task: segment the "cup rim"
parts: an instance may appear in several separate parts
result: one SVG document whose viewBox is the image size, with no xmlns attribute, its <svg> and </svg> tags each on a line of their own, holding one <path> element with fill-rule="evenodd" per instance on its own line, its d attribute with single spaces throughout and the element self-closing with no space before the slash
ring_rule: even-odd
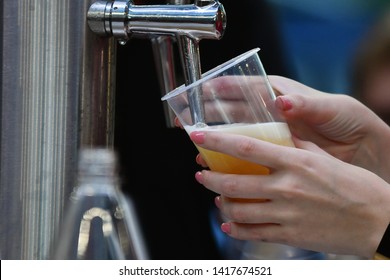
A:
<svg viewBox="0 0 390 280">
<path fill-rule="evenodd" d="M 184 85 L 184 84 L 169 92 L 160 99 L 164 101 L 174 97 L 178 95 L 184 91 L 186 91 L 191 88 L 197 86 L 206 80 L 216 76 L 217 75 L 227 69 L 233 64 L 239 63 L 244 60 L 256 53 L 261 49 L 257 47 L 248 51 L 229 60 L 209 70 L 203 74 L 202 73 L 201 79 L 198 80 L 188 85 Z"/>
</svg>

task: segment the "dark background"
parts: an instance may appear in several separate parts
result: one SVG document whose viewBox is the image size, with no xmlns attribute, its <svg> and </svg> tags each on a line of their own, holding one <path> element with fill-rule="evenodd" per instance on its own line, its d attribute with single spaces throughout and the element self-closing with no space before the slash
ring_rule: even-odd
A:
<svg viewBox="0 0 390 280">
<path fill-rule="evenodd" d="M 196 182 L 194 178 L 195 171 L 201 169 L 195 162 L 196 150 L 186 133 L 179 128 L 166 128 L 160 93 L 150 40 L 145 39 L 132 39 L 124 46 L 118 45 L 115 145 L 120 157 L 121 173 L 123 181 L 123 189 L 134 201 L 141 224 L 141 228 L 151 259 L 219 259 L 224 258 L 217 249 L 210 225 L 210 210 L 213 206 L 215 195 Z M 280 45 L 272 15 L 272 10 L 262 1 L 243 1 L 247 4 L 242 5 L 232 0 L 221 1 L 225 8 L 227 16 L 227 28 L 222 40 L 201 40 L 200 45 L 201 60 L 203 72 L 223 62 L 255 47 L 261 47 L 260 57 L 268 74 L 287 75 L 281 55 Z M 154 115 L 142 115 L 142 107 L 147 103 Z"/>
</svg>

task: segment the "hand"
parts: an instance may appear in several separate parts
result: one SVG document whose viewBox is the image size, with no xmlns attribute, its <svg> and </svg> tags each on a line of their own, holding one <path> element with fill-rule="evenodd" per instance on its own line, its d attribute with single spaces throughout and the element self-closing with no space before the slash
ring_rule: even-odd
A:
<svg viewBox="0 0 390 280">
<path fill-rule="evenodd" d="M 219 194 L 215 202 L 225 217 L 231 220 L 222 225 L 222 230 L 235 238 L 247 240 L 260 240 L 285 244 L 311 250 L 340 254 L 349 254 L 372 257 L 390 220 L 390 187 L 384 180 L 369 171 L 346 163 L 331 156 L 312 143 L 295 139 L 297 148 L 285 147 L 243 136 L 216 132 L 193 132 L 190 136 L 194 143 L 204 148 L 229 154 L 236 157 L 270 167 L 271 175 L 242 175 L 224 174 L 206 170 L 196 173 L 197 180 L 207 188 Z M 266 199 L 266 202 L 259 202 L 259 199 Z"/>
<path fill-rule="evenodd" d="M 273 95 L 270 95 L 269 85 L 263 77 L 255 76 L 223 76 L 208 80 L 201 84 L 201 90 L 195 86 L 179 95 L 179 97 L 175 96 L 171 97 L 169 101 L 171 106 L 175 109 L 177 114 L 180 118 L 180 122 L 177 118 L 176 122 L 178 126 L 186 125 L 193 126 L 192 113 L 190 107 L 192 98 L 189 97 L 194 95 L 201 92 L 202 108 L 204 110 L 205 124 L 246 122 L 251 123 L 267 121 L 275 121 L 270 116 L 268 111 L 265 110 L 264 103 L 269 111 L 275 107 Z M 254 107 L 264 111 L 260 120 L 259 113 L 253 114 Z"/>
<path fill-rule="evenodd" d="M 279 96 L 276 101 L 276 105 L 288 123 L 293 135 L 301 139 L 313 142 L 330 154 L 344 161 L 364 168 L 372 171 L 388 181 L 390 181 L 390 159 L 388 155 L 390 152 L 390 130 L 388 126 L 368 108 L 358 101 L 350 96 L 339 94 L 328 94 L 316 90 L 292 80 L 278 76 L 269 76 L 270 83 Z"/>
</svg>

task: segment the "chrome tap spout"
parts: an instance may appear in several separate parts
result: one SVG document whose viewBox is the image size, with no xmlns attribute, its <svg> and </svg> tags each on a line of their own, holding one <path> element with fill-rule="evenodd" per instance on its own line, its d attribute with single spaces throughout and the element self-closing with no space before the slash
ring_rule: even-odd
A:
<svg viewBox="0 0 390 280">
<path fill-rule="evenodd" d="M 123 44 L 133 37 L 142 37 L 151 38 L 154 46 L 156 64 L 168 64 L 169 68 L 164 70 L 162 65 L 157 65 L 157 70 L 160 76 L 162 93 L 165 94 L 167 89 L 172 90 L 175 85 L 172 81 L 173 76 L 173 60 L 161 61 L 172 55 L 164 51 L 170 51 L 172 41 L 176 40 L 179 47 L 181 61 L 186 85 L 191 83 L 201 78 L 201 71 L 199 49 L 198 44 L 201 39 L 221 39 L 226 27 L 226 15 L 223 5 L 216 0 L 169 0 L 167 5 L 134 5 L 133 1 L 118 0 L 116 1 L 98 1 L 90 6 L 87 16 L 90 29 L 101 36 L 113 36 Z M 194 123 L 204 123 L 204 109 L 200 102 L 201 89 L 197 89 L 190 93 L 190 107 Z M 165 107 L 165 112 L 168 126 L 172 126 L 172 113 Z M 174 37 L 170 40 L 163 40 L 158 37 Z"/>
<path fill-rule="evenodd" d="M 117 0 L 115 1 L 98 1 L 90 6 L 87 16 L 88 24 L 92 31 L 102 36 L 113 36 L 122 40 L 127 40 L 134 36 L 171 35 L 175 36 L 180 35 L 184 35 L 198 40 L 205 39 L 220 39 L 223 35 L 226 25 L 226 15 L 223 6 L 217 1 L 195 1 L 200 5 L 192 4 L 168 5 L 134 5 L 132 1 Z"/>
</svg>

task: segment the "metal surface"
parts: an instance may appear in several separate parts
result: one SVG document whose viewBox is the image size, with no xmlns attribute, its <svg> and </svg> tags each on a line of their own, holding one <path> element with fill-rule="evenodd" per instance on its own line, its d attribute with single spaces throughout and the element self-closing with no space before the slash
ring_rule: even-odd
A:
<svg viewBox="0 0 390 280">
<path fill-rule="evenodd" d="M 174 60 L 175 52 L 174 48 L 175 46 L 174 38 L 170 36 L 156 36 L 151 38 L 152 45 L 154 58 L 161 94 L 163 96 L 169 92 L 176 88 L 177 84 L 175 59 Z M 168 128 L 172 128 L 175 127 L 174 119 L 175 117 L 174 112 L 170 108 L 166 102 L 162 103 L 164 112 L 165 121 Z"/>
<path fill-rule="evenodd" d="M 113 100 L 115 56 L 114 40 L 103 39 L 90 32 L 86 22 L 86 12 L 92 1 L 70 0 L 59 1 L 23 0 L 3 0 L 1 4 L 3 9 L 2 18 L 3 33 L 1 39 L 2 56 L 1 75 L 1 115 L 0 208 L 2 219 L 0 219 L 0 250 L 2 259 L 47 259 L 56 230 L 62 219 L 63 209 L 72 188 L 79 146 L 111 146 L 113 141 Z"/>
<path fill-rule="evenodd" d="M 180 51 L 182 67 L 184 72 L 185 84 L 188 85 L 200 79 L 202 70 L 201 69 L 200 55 L 199 46 L 199 41 L 190 37 L 179 35 L 177 39 Z M 188 96 L 192 120 L 194 124 L 204 124 L 205 120 L 203 104 L 201 100 L 202 98 L 202 88 L 197 86 L 198 87 L 194 87 L 189 91 Z"/>
<path fill-rule="evenodd" d="M 191 53 L 191 49 L 188 48 L 189 45 L 198 47 L 197 41 L 193 42 L 193 39 L 184 36 L 178 35 L 174 37 L 167 35 L 165 36 L 154 36 L 151 38 L 156 67 L 162 96 L 175 89 L 179 83 L 178 83 L 175 72 L 177 70 L 174 58 L 175 54 L 174 48 L 178 42 L 180 53 L 179 51 L 184 77 L 187 84 L 201 77 L 200 65 L 200 61 L 194 62 L 194 57 Z M 167 102 L 162 102 L 167 127 L 175 127 L 174 118 L 175 116 L 173 111 L 168 106 Z M 186 5 L 191 4 L 191 0 L 168 0 L 167 3 L 174 5 Z M 202 107 L 199 108 L 195 108 L 194 112 L 201 112 L 199 116 L 193 113 L 193 118 L 200 119 L 204 119 Z M 198 98 L 200 93 L 194 94 L 192 104 L 199 104 Z M 197 1 L 196 5 L 200 7 L 203 3 Z M 198 49 L 196 49 L 197 57 L 199 57 Z M 195 65 L 196 69 L 190 66 Z M 211 1 L 207 0 L 207 4 Z"/>
<path fill-rule="evenodd" d="M 91 6 L 87 15 L 88 19 L 88 23 L 92 31 L 101 36 L 112 36 L 120 40 L 124 43 L 134 36 L 152 38 L 156 49 L 158 42 L 165 42 L 154 37 L 159 36 L 172 36 L 176 38 L 179 48 L 185 83 L 189 84 L 201 78 L 201 70 L 199 50 L 199 41 L 203 39 L 219 39 L 223 36 L 226 26 L 226 14 L 222 4 L 217 1 L 207 0 L 197 0 L 190 4 L 186 1 L 173 1 L 174 5 L 134 5 L 133 1 L 118 0 L 116 1 L 98 1 Z M 194 123 L 204 123 L 204 108 L 200 101 L 202 93 L 201 88 L 195 88 L 189 95 L 191 115 Z M 162 61 L 161 59 L 169 58 L 170 53 L 159 52 L 155 50 L 156 63 L 168 62 L 168 67 L 172 67 L 173 61 Z M 162 88 L 172 90 L 170 81 L 173 75 L 166 74 L 160 78 Z M 167 68 L 166 66 L 157 66 L 157 72 L 161 74 L 160 68 Z M 169 109 L 165 109 L 167 117 L 171 118 Z M 169 126 L 173 126 L 172 121 L 168 118 L 167 122 Z M 168 73 L 172 73 L 172 69 L 168 69 Z"/>
<path fill-rule="evenodd" d="M 226 16 L 222 5 L 217 1 L 206 1 L 207 5 L 205 5 L 205 1 L 197 1 L 202 4 L 202 7 L 192 4 L 168 5 L 134 5 L 133 1 L 119 0 L 114 1 L 98 1 L 91 5 L 87 15 L 90 28 L 97 34 L 105 36 L 112 36 L 126 40 L 133 36 L 170 35 L 174 36 L 178 34 L 198 39 L 220 39 L 223 35 L 226 25 Z"/>
<path fill-rule="evenodd" d="M 192 5 L 176 5 L 136 6 L 127 1 L 113 1 L 95 2 L 91 0 L 68 0 L 60 1 L 38 0 L 3 0 L 1 4 L 2 18 L 1 49 L 1 131 L 0 154 L 0 209 L 2 217 L 0 221 L 0 251 L 2 259 L 48 259 L 57 229 L 62 222 L 63 212 L 74 184 L 79 148 L 84 147 L 113 147 L 115 74 L 116 62 L 116 39 L 125 41 L 131 37 L 158 36 L 185 36 L 194 40 L 206 38 L 220 39 L 224 31 L 226 18 L 222 6 L 216 1 L 196 1 L 199 7 Z M 114 36 L 108 38 L 97 35 Z"/>
</svg>

